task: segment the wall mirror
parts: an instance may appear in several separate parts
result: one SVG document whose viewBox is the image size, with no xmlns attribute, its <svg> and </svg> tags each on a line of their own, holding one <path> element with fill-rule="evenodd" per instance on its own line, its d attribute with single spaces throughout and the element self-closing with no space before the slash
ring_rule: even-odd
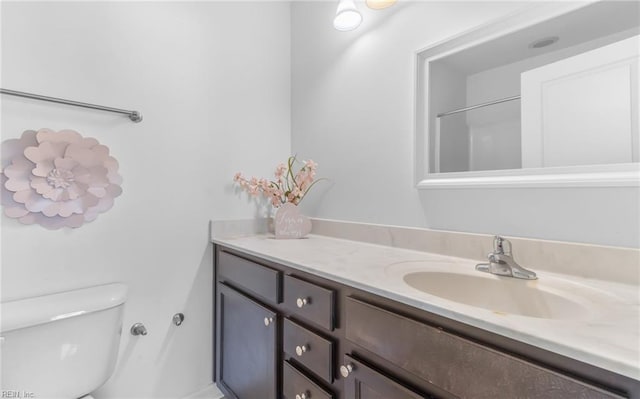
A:
<svg viewBox="0 0 640 399">
<path fill-rule="evenodd" d="M 510 186 L 639 186 L 640 144 L 638 122 L 640 3 L 633 1 L 603 1 L 594 3 L 552 2 L 537 4 L 518 13 L 459 35 L 417 52 L 416 105 L 416 174 L 418 188 Z"/>
</svg>

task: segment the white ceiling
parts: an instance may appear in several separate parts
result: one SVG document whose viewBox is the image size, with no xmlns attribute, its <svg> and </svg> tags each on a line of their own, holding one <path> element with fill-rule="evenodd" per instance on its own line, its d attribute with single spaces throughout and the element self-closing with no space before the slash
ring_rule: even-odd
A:
<svg viewBox="0 0 640 399">
<path fill-rule="evenodd" d="M 640 2 L 634 1 L 604 1 L 595 3 L 558 17 L 504 36 L 445 57 L 441 61 L 465 74 L 471 74 L 555 51 L 635 28 L 640 27 Z M 538 49 L 529 48 L 530 43 L 549 36 L 558 36 L 560 40 L 552 45 Z"/>
</svg>

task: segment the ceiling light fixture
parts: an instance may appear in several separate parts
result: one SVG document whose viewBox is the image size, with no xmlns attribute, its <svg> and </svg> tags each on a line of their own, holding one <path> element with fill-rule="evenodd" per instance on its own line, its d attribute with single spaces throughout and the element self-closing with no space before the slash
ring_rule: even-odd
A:
<svg viewBox="0 0 640 399">
<path fill-rule="evenodd" d="M 371 9 L 378 10 L 386 8 L 391 6 L 395 4 L 397 0 L 366 0 L 366 5 Z"/>
<path fill-rule="evenodd" d="M 356 29 L 360 25 L 362 21 L 362 16 L 357 9 L 355 4 L 353 0 L 340 0 L 338 6 L 334 20 L 334 26 L 336 30 L 343 31 L 348 31 Z"/>
</svg>

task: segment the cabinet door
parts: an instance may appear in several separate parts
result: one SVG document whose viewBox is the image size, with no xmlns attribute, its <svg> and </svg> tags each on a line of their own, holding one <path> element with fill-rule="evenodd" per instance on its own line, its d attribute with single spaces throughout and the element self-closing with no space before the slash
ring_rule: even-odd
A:
<svg viewBox="0 0 640 399">
<path fill-rule="evenodd" d="M 345 354 L 344 359 L 344 363 L 341 367 L 341 373 L 345 380 L 345 399 L 421 399 L 430 398 L 430 396 L 424 396 L 417 393 L 384 375 L 372 369 L 350 356 Z"/>
<path fill-rule="evenodd" d="M 218 338 L 217 342 L 218 364 L 218 382 L 238 399 L 277 399 L 277 349 L 278 325 L 276 313 L 255 302 L 242 294 L 223 284 L 218 284 Z"/>
</svg>

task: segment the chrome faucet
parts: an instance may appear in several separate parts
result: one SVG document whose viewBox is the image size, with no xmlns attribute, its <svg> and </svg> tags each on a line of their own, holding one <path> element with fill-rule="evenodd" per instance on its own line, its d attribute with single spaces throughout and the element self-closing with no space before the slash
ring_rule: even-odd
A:
<svg viewBox="0 0 640 399">
<path fill-rule="evenodd" d="M 489 263 L 481 263 L 476 265 L 476 270 L 498 275 L 530 280 L 537 279 L 536 273 L 535 273 L 520 266 L 513 258 L 510 241 L 507 240 L 499 236 L 494 236 L 494 251 L 488 254 Z"/>
</svg>

